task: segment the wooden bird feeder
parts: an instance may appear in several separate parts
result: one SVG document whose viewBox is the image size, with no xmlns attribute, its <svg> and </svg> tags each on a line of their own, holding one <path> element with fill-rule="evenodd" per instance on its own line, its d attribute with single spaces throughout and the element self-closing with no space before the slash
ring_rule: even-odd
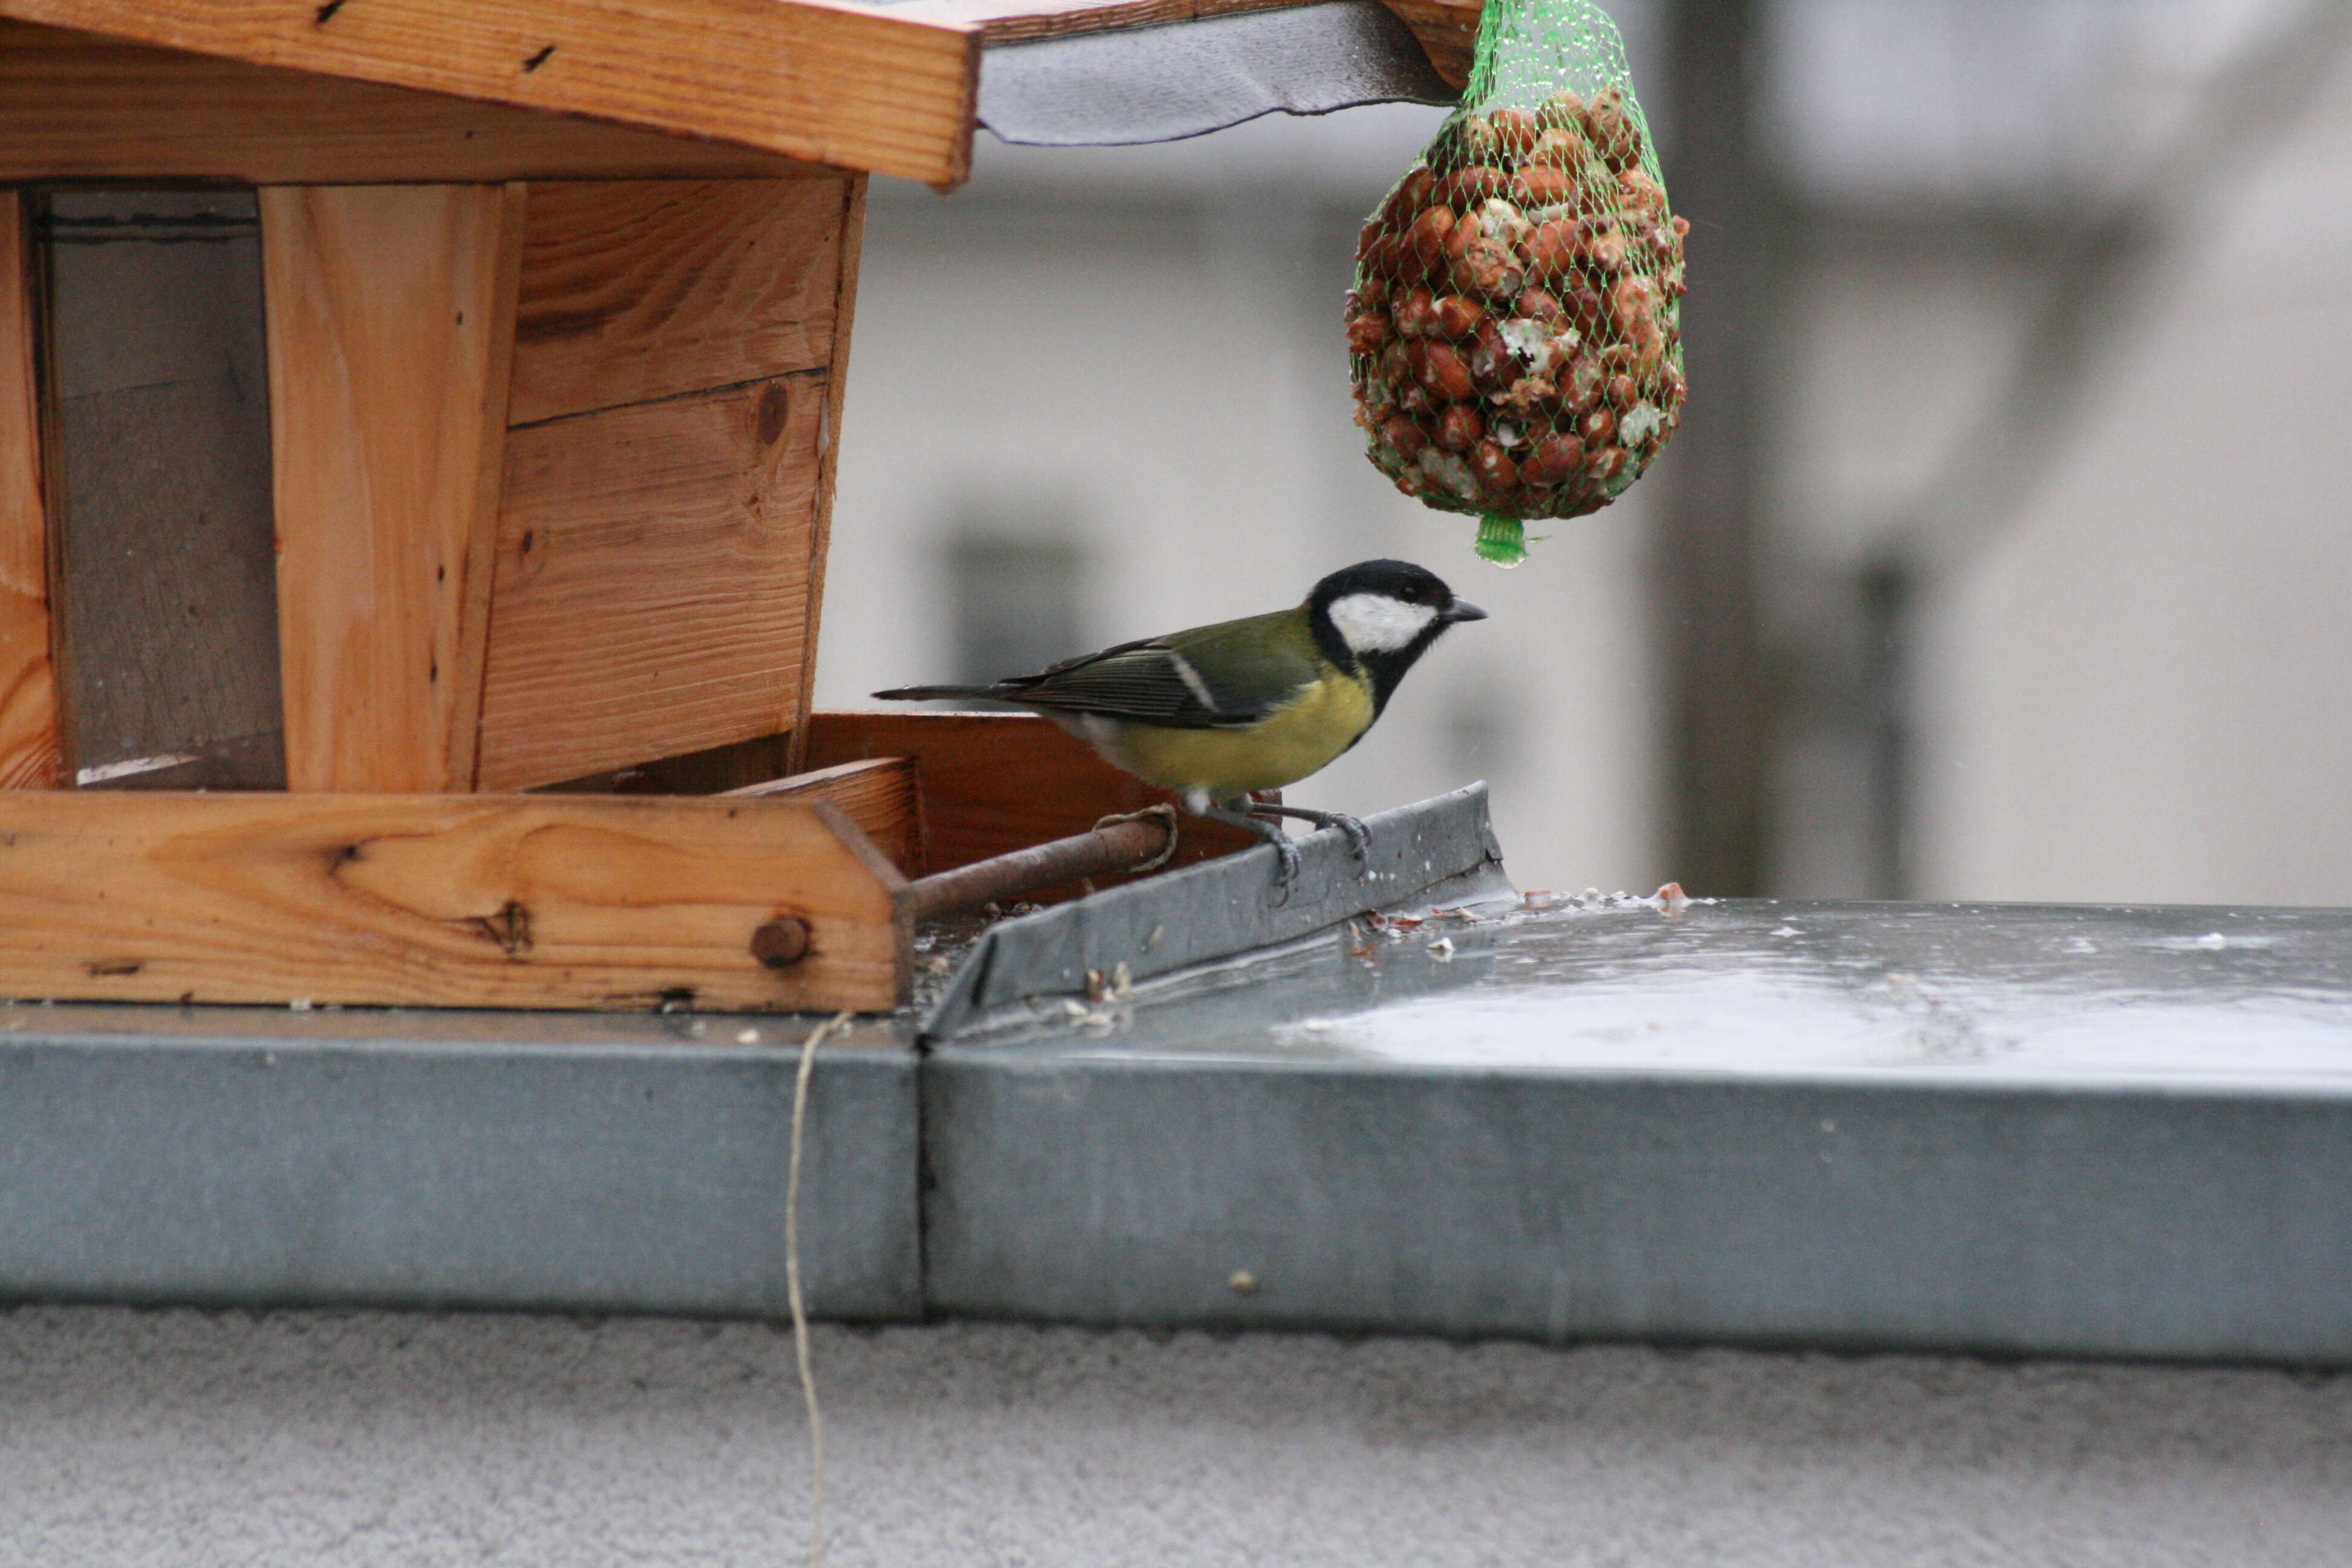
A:
<svg viewBox="0 0 2352 1568">
<path fill-rule="evenodd" d="M 870 5 L 814 0 L 0 0 L 0 996 L 562 1007 L 889 1008 L 910 977 L 908 880 L 1057 837 L 1159 798 L 1037 721 L 989 715 L 812 713 L 810 696 L 867 172 L 953 185 L 968 172 L 982 47 L 993 41 L 1191 17 L 1192 0 L 1031 7 L 949 0 Z M 1458 80 L 1476 9 L 1416 0 L 1408 19 Z M 1187 830 L 1188 856 L 1230 848 L 1238 838 Z"/>
</svg>

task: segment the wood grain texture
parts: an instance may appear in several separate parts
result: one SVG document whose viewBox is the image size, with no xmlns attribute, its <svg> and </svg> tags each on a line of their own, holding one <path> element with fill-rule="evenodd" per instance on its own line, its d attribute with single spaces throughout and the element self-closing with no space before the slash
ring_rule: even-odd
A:
<svg viewBox="0 0 2352 1568">
<path fill-rule="evenodd" d="M 879 758 L 848 763 L 730 790 L 722 798 L 824 800 L 835 805 L 902 873 L 921 860 L 920 819 L 915 763 L 909 758 Z"/>
<path fill-rule="evenodd" d="M 289 787 L 298 790 L 462 790 L 473 773 L 491 535 L 500 474 L 523 202 L 517 185 L 268 187 L 262 194 Z"/>
<path fill-rule="evenodd" d="M 825 389 L 819 434 L 818 489 L 809 552 L 808 609 L 802 634 L 805 656 L 795 712 L 803 716 L 814 710 L 814 690 L 833 508 L 835 497 L 839 437 L 846 385 L 866 206 L 867 178 L 857 174 L 845 188 L 841 225 L 842 248 L 835 272 L 836 282 L 833 366 Z M 787 766 L 796 772 L 807 766 L 808 738 L 805 724 L 797 725 L 787 738 Z"/>
<path fill-rule="evenodd" d="M 1457 89 L 1466 86 L 1483 13 L 1483 0 L 1381 0 L 1413 33 L 1440 77 Z"/>
<path fill-rule="evenodd" d="M 212 179 L 252 184 L 488 183 L 531 179 L 838 177 L 838 170 L 734 145 L 564 115 L 150 47 L 65 29 L 0 20 L 0 180 Z"/>
<path fill-rule="evenodd" d="M 532 187 L 524 230 L 509 422 L 520 425 L 822 367 L 833 362 L 847 175 L 818 180 L 778 181 L 563 183 Z"/>
<path fill-rule="evenodd" d="M 362 0 L 322 6 L 314 0 L 0 0 L 0 16 L 262 65 L 288 68 L 698 135 L 811 161 L 953 184 L 968 173 L 977 82 L 979 34 L 956 23 L 832 0 Z"/>
<path fill-rule="evenodd" d="M 812 373 L 718 392 L 599 412 L 512 431 L 508 437 L 505 497 L 498 531 L 478 786 L 486 789 L 524 788 L 789 730 L 797 722 L 811 613 L 809 575 L 824 377 Z"/>
<path fill-rule="evenodd" d="M 1091 750 L 1043 719 L 1023 714 L 831 711 L 814 712 L 809 725 L 811 765 L 821 769 L 866 757 L 908 757 L 915 762 L 924 822 L 921 874 L 931 874 L 1091 829 L 1100 817 L 1172 801 L 1171 796 L 1104 763 Z M 1220 824 L 1181 815 L 1177 865 L 1255 845 L 1256 837 Z"/>
<path fill-rule="evenodd" d="M 0 789 L 42 788 L 58 783 L 60 762 L 55 684 L 51 664 L 47 580 L 47 539 L 40 453 L 40 417 L 34 349 L 32 259 L 22 195 L 16 190 L 0 190 Z"/>
<path fill-rule="evenodd" d="M 714 1008 L 879 1009 L 896 1005 L 907 977 L 899 878 L 824 803 L 568 797 L 172 795 L 20 792 L 0 795 L 0 994 L 37 997 L 485 1006 L 642 1007 L 667 1000 Z M 752 931 L 783 913 L 809 921 L 815 937 L 812 956 L 787 971 L 765 971 L 749 954 Z"/>
</svg>

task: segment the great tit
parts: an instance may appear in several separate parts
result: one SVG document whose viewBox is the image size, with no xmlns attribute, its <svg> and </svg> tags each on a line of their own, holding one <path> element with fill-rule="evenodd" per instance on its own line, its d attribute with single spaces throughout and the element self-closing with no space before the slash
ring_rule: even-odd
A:
<svg viewBox="0 0 2352 1568">
<path fill-rule="evenodd" d="M 1294 608 L 1130 642 L 985 686 L 919 686 L 874 693 L 882 700 L 985 699 L 1029 707 L 1085 741 L 1111 763 L 1181 797 L 1189 811 L 1255 832 L 1276 846 L 1285 885 L 1297 874 L 1297 852 L 1275 818 L 1292 817 L 1344 830 L 1360 858 L 1369 837 L 1360 821 L 1349 816 L 1255 801 L 1253 793 L 1278 789 L 1321 769 L 1362 739 L 1407 671 L 1451 625 L 1486 617 L 1425 568 L 1398 560 L 1372 560 L 1332 573 Z"/>
</svg>

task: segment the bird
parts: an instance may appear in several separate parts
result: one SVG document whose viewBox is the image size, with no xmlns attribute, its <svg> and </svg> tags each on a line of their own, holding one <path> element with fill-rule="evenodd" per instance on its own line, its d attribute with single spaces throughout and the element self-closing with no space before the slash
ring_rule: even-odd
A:
<svg viewBox="0 0 2352 1568">
<path fill-rule="evenodd" d="M 1459 597 L 1435 574 L 1410 562 L 1381 559 L 1358 563 L 1323 577 L 1297 607 L 1125 643 L 987 685 L 923 685 L 875 692 L 880 700 L 985 699 L 1030 708 L 1084 741 L 1110 763 L 1178 796 L 1189 812 L 1253 832 L 1277 849 L 1277 880 L 1286 889 L 1297 875 L 1298 852 L 1278 821 L 1286 816 L 1344 831 L 1360 860 L 1366 856 L 1370 833 L 1352 816 L 1255 799 L 1314 773 L 1355 745 L 1377 721 L 1402 679 L 1437 639 L 1455 624 L 1486 618 L 1486 612 Z"/>
</svg>

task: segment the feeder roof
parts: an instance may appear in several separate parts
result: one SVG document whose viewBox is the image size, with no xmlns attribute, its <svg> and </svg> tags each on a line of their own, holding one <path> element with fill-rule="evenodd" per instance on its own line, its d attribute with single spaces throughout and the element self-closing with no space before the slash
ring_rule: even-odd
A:
<svg viewBox="0 0 2352 1568">
<path fill-rule="evenodd" d="M 982 54 L 988 47 L 1269 10 L 1301 9 L 1297 0 L 0 0 L 0 17 L 223 59 L 593 119 L 822 163 L 953 185 L 968 174 L 973 126 L 982 121 Z M 1446 0 L 1388 0 L 1450 79 L 1460 80 L 1479 7 Z M 1198 57 L 1181 50 L 1158 58 L 1172 88 L 1198 72 Z M 1128 141 L 1167 134 L 1164 116 Z M 1307 110 L 1340 105 L 1318 100 Z"/>
</svg>

